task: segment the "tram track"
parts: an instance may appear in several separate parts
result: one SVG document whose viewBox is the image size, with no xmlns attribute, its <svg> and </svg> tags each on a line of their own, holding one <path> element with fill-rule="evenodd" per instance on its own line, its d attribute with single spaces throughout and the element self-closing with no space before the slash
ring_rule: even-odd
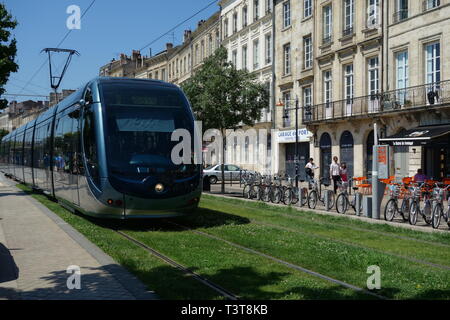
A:
<svg viewBox="0 0 450 320">
<path fill-rule="evenodd" d="M 218 293 L 229 300 L 239 300 L 240 298 L 232 292 L 213 282 L 195 272 L 184 266 L 178 263 L 169 257 L 152 248 L 146 244 L 138 240 L 124 232 L 119 230 L 111 229 L 117 234 L 131 242 L 140 247 L 155 257 L 163 261 L 169 265 L 177 269 Z"/>
<path fill-rule="evenodd" d="M 341 240 L 312 233 L 300 231 L 295 229 L 254 220 L 251 220 L 252 223 L 259 225 L 264 226 L 295 233 L 313 237 L 318 239 L 327 240 L 339 243 L 350 246 L 356 248 L 373 251 L 374 252 L 406 260 L 412 262 L 434 267 L 445 270 L 450 270 L 450 266 L 443 265 L 435 263 L 420 259 L 414 258 L 393 253 L 387 252 L 355 243 Z"/>
<path fill-rule="evenodd" d="M 311 218 L 296 215 L 292 215 L 284 213 L 278 213 L 280 216 L 292 219 L 307 221 L 316 224 L 326 226 L 330 226 L 346 228 L 352 230 L 357 231 L 368 232 L 389 237 L 404 240 L 412 241 L 422 243 L 424 244 L 450 248 L 450 244 L 419 239 L 412 237 L 393 234 L 389 232 L 385 232 L 366 228 L 348 225 L 346 224 L 329 222 L 312 220 Z M 298 211 L 309 212 L 314 218 L 314 213 L 308 208 L 293 208 Z M 237 205 L 230 202 L 226 201 L 227 205 L 241 208 L 242 206 Z M 268 206 L 272 206 L 278 208 L 283 208 L 283 205 L 276 205 L 263 203 Z M 334 217 L 346 217 L 349 219 L 353 219 L 346 215 L 341 215 L 339 216 L 331 216 Z M 258 210 L 258 208 L 253 207 L 250 209 Z M 212 197 L 217 197 L 214 195 L 208 195 Z M 244 200 L 240 199 L 240 201 L 248 201 Z M 418 230 L 418 232 L 424 232 L 419 230 Z"/>
<path fill-rule="evenodd" d="M 167 223 L 190 232 L 218 241 L 220 241 L 229 245 L 247 252 L 270 260 L 294 270 L 296 270 L 327 281 L 358 292 L 361 292 L 368 295 L 384 300 L 388 300 L 388 298 L 370 291 L 348 283 L 325 275 L 278 258 L 262 252 L 239 244 L 205 232 L 196 230 L 178 223 L 172 221 L 164 220 Z"/>
</svg>

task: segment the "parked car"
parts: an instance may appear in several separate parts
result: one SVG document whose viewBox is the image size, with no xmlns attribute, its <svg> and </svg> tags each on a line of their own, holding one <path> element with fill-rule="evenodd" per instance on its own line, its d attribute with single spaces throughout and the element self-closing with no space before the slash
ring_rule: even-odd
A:
<svg viewBox="0 0 450 320">
<path fill-rule="evenodd" d="M 203 171 L 203 175 L 204 179 L 209 179 L 210 184 L 214 184 L 221 180 L 222 174 L 221 170 L 221 166 L 222 165 L 218 164 L 217 165 L 213 165 L 204 169 Z M 225 169 L 224 167 L 225 175 L 225 181 L 235 180 L 239 181 L 241 176 L 241 171 L 244 170 L 235 165 L 229 164 L 225 164 Z"/>
</svg>

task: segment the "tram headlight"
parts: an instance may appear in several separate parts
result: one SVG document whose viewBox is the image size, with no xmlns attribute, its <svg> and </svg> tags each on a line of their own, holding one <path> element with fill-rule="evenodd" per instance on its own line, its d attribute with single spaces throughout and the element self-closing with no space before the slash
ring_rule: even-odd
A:
<svg viewBox="0 0 450 320">
<path fill-rule="evenodd" d="M 157 193 L 162 193 L 164 190 L 165 189 L 163 184 L 159 183 L 157 185 L 156 183 L 155 190 Z"/>
</svg>

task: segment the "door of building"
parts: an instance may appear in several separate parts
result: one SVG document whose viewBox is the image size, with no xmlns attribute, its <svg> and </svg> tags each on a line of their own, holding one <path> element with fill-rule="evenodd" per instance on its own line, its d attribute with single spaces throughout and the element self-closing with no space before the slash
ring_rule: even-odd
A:
<svg viewBox="0 0 450 320">
<path fill-rule="evenodd" d="M 340 162 L 343 163 L 345 162 L 347 167 L 347 171 L 348 177 L 353 177 L 354 171 L 354 140 L 352 135 L 349 131 L 345 131 L 342 135 L 340 141 Z"/>
<path fill-rule="evenodd" d="M 320 169 L 321 177 L 327 179 L 331 178 L 330 177 L 330 165 L 332 161 L 331 142 L 331 138 L 329 134 L 327 133 L 323 133 L 320 140 L 320 150 L 321 156 Z"/>
<path fill-rule="evenodd" d="M 306 178 L 304 169 L 307 162 L 310 156 L 309 147 L 309 142 L 303 142 L 298 144 L 299 162 L 299 168 L 298 172 L 300 180 L 305 180 Z M 285 153 L 286 151 L 286 173 L 291 177 L 295 177 L 295 143 L 286 144 Z"/>
</svg>

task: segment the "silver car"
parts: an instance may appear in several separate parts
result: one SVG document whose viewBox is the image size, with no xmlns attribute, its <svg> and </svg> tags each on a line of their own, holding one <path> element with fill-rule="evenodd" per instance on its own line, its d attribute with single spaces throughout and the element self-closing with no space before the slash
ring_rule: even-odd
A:
<svg viewBox="0 0 450 320">
<path fill-rule="evenodd" d="M 214 165 L 207 168 L 203 170 L 203 176 L 205 179 L 209 179 L 210 184 L 214 184 L 221 180 L 222 174 L 221 168 L 221 164 L 217 164 L 219 165 Z M 235 180 L 239 181 L 241 176 L 241 170 L 243 173 L 243 169 L 235 165 L 228 164 L 224 164 L 225 168 L 224 167 L 225 175 L 225 181 Z"/>
</svg>

